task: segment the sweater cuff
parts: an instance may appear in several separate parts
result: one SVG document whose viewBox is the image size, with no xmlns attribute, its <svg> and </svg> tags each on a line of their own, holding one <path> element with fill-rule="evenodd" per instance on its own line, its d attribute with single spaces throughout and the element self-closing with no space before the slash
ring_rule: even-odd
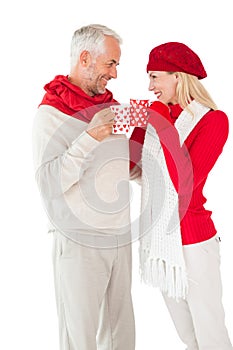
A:
<svg viewBox="0 0 233 350">
<path fill-rule="evenodd" d="M 81 151 L 79 150 L 81 149 L 84 155 L 88 155 L 88 153 L 92 152 L 99 144 L 100 142 L 96 140 L 92 137 L 85 131 L 81 133 L 79 137 L 72 142 L 72 148 L 75 152 L 75 150 Z"/>
</svg>

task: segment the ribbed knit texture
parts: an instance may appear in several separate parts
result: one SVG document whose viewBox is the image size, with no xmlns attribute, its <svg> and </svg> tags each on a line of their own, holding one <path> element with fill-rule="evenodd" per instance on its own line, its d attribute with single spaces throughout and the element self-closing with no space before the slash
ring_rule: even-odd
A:
<svg viewBox="0 0 233 350">
<path fill-rule="evenodd" d="M 203 194 L 203 190 L 209 173 L 213 167 L 221 153 L 228 137 L 229 129 L 228 117 L 224 112 L 217 110 L 215 111 L 209 111 L 198 123 L 186 139 L 184 143 L 187 152 L 189 156 L 179 167 L 183 166 L 183 170 L 179 172 L 183 174 L 183 192 L 185 192 L 184 184 L 187 184 L 188 178 L 187 164 L 191 161 L 193 172 L 193 192 L 188 206 L 185 213 L 181 214 L 181 232 L 183 245 L 193 244 L 207 240 L 214 236 L 217 231 L 211 217 L 212 212 L 204 207 L 206 200 Z M 164 133 L 163 138 L 166 139 L 166 148 L 163 144 L 163 148 L 170 176 L 177 191 L 181 192 L 181 185 L 178 187 L 177 169 L 170 152 L 167 148 L 172 149 L 176 148 L 177 153 L 181 152 L 178 135 L 168 129 Z M 135 128 L 131 137 L 133 144 L 137 144 L 137 149 L 132 147 L 131 152 L 131 159 L 134 163 L 140 160 L 142 145 L 144 141 L 144 132 L 139 128 Z M 170 105 L 171 121 L 174 124 L 179 117 L 182 110 L 179 105 Z"/>
<path fill-rule="evenodd" d="M 157 130 L 152 126 L 158 126 L 155 120 L 148 124 L 142 155 L 142 207 L 141 222 L 140 259 L 141 275 L 145 283 L 157 286 L 171 297 L 178 299 L 186 297 L 188 288 L 185 264 L 183 256 L 179 211 L 179 200 L 176 185 L 172 180 L 168 171 L 165 157 L 161 146 L 161 142 L 166 142 L 166 137 L 164 140 L 164 132 L 167 138 L 167 130 L 178 138 L 179 150 L 187 137 L 202 117 L 206 114 L 209 109 L 201 105 L 195 101 L 191 101 L 190 107 L 194 112 L 196 116 L 192 116 L 188 110 L 184 110 L 176 123 L 176 128 L 167 126 L 163 129 Z M 185 179 L 182 178 L 182 166 L 186 158 L 185 149 L 183 149 L 184 156 L 173 154 L 177 166 L 178 180 L 181 176 L 181 185 L 182 196 L 187 198 L 189 192 L 190 198 L 192 191 L 192 181 L 186 186 Z M 166 144 L 169 150 L 169 145 Z M 180 184 L 177 184 L 179 189 Z"/>
<path fill-rule="evenodd" d="M 184 142 L 192 164 L 193 174 L 193 187 L 192 196 L 188 208 L 185 213 L 181 214 L 182 218 L 181 223 L 182 243 L 185 245 L 201 242 L 209 239 L 215 235 L 217 231 L 211 217 L 212 212 L 204 207 L 206 200 L 203 194 L 203 189 L 210 172 L 222 151 L 227 139 L 229 131 L 229 126 L 228 119 L 225 113 L 219 110 L 214 111 L 209 111 L 199 122 Z M 176 173 L 168 156 L 168 152 L 165 152 L 166 161 L 170 176 L 176 188 L 178 188 L 178 185 Z M 170 106 L 172 119 L 175 124 L 179 121 L 179 117 L 182 110 L 178 105 Z M 169 144 L 174 147 L 178 142 L 174 133 L 170 133 L 168 140 Z M 185 179 L 187 164 L 182 164 L 184 176 L 183 182 L 188 182 L 188 179 Z M 180 203 L 180 210 L 183 210 Z M 182 191 L 185 192 L 184 186 Z M 178 152 L 180 150 L 178 144 Z"/>
</svg>

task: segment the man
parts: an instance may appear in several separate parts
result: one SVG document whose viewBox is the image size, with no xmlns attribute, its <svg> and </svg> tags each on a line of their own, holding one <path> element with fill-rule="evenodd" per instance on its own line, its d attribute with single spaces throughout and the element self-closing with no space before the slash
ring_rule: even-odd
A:
<svg viewBox="0 0 233 350">
<path fill-rule="evenodd" d="M 111 135 L 114 116 L 109 106 L 116 103 L 110 91 L 105 88 L 109 80 L 117 77 L 117 68 L 121 53 L 120 49 L 121 39 L 114 31 L 102 25 L 90 25 L 81 28 L 74 33 L 71 45 L 71 68 L 69 76 L 57 75 L 55 79 L 45 86 L 46 93 L 38 109 L 33 128 L 33 138 L 36 178 L 54 237 L 54 251 L 53 255 L 56 293 L 60 334 L 60 350 L 134 350 L 134 320 L 131 296 L 131 263 L 128 152 L 128 142 L 125 135 Z"/>
</svg>

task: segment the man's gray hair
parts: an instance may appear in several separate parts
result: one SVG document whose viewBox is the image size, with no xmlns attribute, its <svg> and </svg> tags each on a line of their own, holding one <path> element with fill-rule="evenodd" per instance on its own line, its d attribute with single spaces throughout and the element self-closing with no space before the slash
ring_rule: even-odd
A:
<svg viewBox="0 0 233 350">
<path fill-rule="evenodd" d="M 71 51 L 70 55 L 71 61 L 71 68 L 77 63 L 79 56 L 82 51 L 86 50 L 95 55 L 96 56 L 104 51 L 104 47 L 103 43 L 104 43 L 105 36 L 110 36 L 116 39 L 120 45 L 122 43 L 122 39 L 116 32 L 109 28 L 105 26 L 97 24 L 92 24 L 87 26 L 84 26 L 74 32 L 71 43 Z"/>
</svg>

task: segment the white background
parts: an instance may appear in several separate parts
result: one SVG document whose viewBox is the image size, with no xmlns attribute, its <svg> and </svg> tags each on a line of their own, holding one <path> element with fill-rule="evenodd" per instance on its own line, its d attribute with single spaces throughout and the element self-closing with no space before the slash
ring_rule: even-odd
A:
<svg viewBox="0 0 233 350">
<path fill-rule="evenodd" d="M 114 92 L 116 99 L 127 103 L 130 97 L 154 98 L 147 90 L 148 86 L 146 67 L 149 51 L 155 46 L 167 41 L 180 41 L 185 43 L 198 53 L 206 68 L 208 76 L 203 82 L 220 108 L 228 114 L 231 123 L 233 114 L 232 99 L 232 84 L 233 80 L 232 67 L 233 58 L 232 49 L 232 1 L 201 1 L 189 2 L 184 0 L 170 1 L 126 1 L 122 3 L 110 1 L 47 0 L 33 1 L 7 1 L 0 10 L 1 36 L 1 74 L 0 78 L 1 90 L 1 193 L 0 286 L 0 348 L 6 350 L 58 350 L 57 319 L 56 315 L 51 258 L 51 237 L 46 234 L 47 222 L 34 179 L 32 164 L 31 128 L 36 109 L 44 93 L 43 86 L 56 75 L 69 73 L 69 55 L 70 43 L 74 30 L 89 23 L 100 23 L 108 26 L 117 31 L 123 38 L 122 57 L 117 80 L 112 81 L 108 87 Z M 222 256 L 223 299 L 226 313 L 226 323 L 233 340 L 233 295 L 232 272 L 233 261 L 232 198 L 233 192 L 231 170 L 233 140 L 231 127 L 230 134 L 224 151 L 211 174 L 204 193 L 208 199 L 206 207 L 213 211 L 213 218 L 222 240 L 221 246 Z M 133 294 L 137 335 L 137 350 L 176 350 L 184 348 L 177 336 L 158 290 L 141 285 L 138 274 L 138 244 L 134 242 Z M 137 213 L 138 188 L 134 186 L 133 209 Z"/>
</svg>

